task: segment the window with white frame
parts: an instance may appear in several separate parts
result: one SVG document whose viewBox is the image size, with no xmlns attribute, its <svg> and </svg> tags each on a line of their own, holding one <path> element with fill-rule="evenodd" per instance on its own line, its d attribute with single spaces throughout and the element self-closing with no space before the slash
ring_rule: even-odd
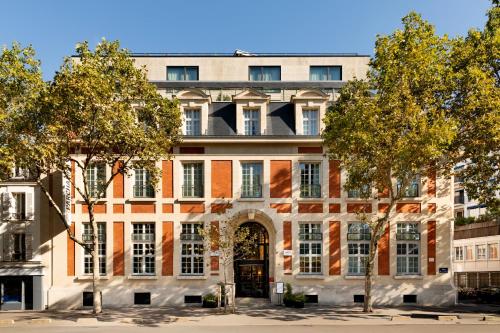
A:
<svg viewBox="0 0 500 333">
<path fill-rule="evenodd" d="M 13 250 L 12 255 L 11 257 L 12 261 L 26 261 L 27 258 L 26 253 L 26 234 L 24 233 L 19 233 L 19 232 L 13 234 Z"/>
<path fill-rule="evenodd" d="M 371 192 L 370 186 L 368 185 L 363 185 L 361 188 L 351 189 L 348 190 L 348 198 L 366 198 L 370 196 Z"/>
<path fill-rule="evenodd" d="M 300 274 L 320 274 L 322 271 L 322 236 L 321 223 L 299 223 L 299 242 Z"/>
<path fill-rule="evenodd" d="M 244 109 L 243 111 L 244 125 L 244 134 L 248 136 L 253 136 L 260 135 L 260 110 L 258 109 Z"/>
<path fill-rule="evenodd" d="M 398 223 L 396 236 L 397 246 L 397 274 L 401 275 L 410 274 L 418 274 L 420 269 L 419 265 L 420 259 L 420 242 L 419 223 Z"/>
<path fill-rule="evenodd" d="M 200 109 L 184 109 L 185 129 L 185 135 L 188 136 L 197 136 L 201 135 L 201 127 L 200 116 L 201 112 Z"/>
<path fill-rule="evenodd" d="M 106 181 L 106 174 L 105 165 L 101 163 L 95 163 L 88 166 L 86 172 L 87 182 L 87 186 L 88 194 L 92 197 L 97 198 L 100 193 L 102 198 L 106 197 L 106 192 L 105 194 L 104 188 Z"/>
<path fill-rule="evenodd" d="M 256 162 L 241 162 L 242 174 L 242 182 L 241 197 L 246 198 L 258 198 L 262 197 L 262 163 Z"/>
<path fill-rule="evenodd" d="M 488 246 L 488 258 L 491 260 L 495 260 L 499 259 L 498 250 L 498 243 L 489 243 Z"/>
<path fill-rule="evenodd" d="M 203 197 L 203 162 L 188 162 L 183 164 L 183 197 Z"/>
<path fill-rule="evenodd" d="M 151 275 L 155 274 L 155 223 L 133 223 L 133 232 L 132 236 L 133 250 L 133 274 L 142 275 Z"/>
<path fill-rule="evenodd" d="M 301 198 L 317 198 L 321 197 L 320 169 L 321 164 L 317 162 L 301 162 L 300 165 L 300 194 Z"/>
<path fill-rule="evenodd" d="M 463 247 L 461 246 L 457 247 L 455 247 L 454 250 L 455 257 L 455 261 L 463 261 L 464 259 L 464 254 Z"/>
<path fill-rule="evenodd" d="M 319 133 L 319 120 L 318 122 L 319 114 L 319 110 L 317 109 L 306 109 L 302 111 L 303 117 L 303 134 L 306 135 L 318 135 Z"/>
<path fill-rule="evenodd" d="M 99 267 L 99 275 L 106 275 L 106 224 L 102 222 L 97 223 L 98 231 L 98 245 Z M 92 257 L 90 252 L 84 250 L 84 274 L 93 274 L 93 262 Z M 82 239 L 84 242 L 92 244 L 92 232 L 90 223 L 83 223 L 83 230 Z"/>
<path fill-rule="evenodd" d="M 476 260 L 486 260 L 487 258 L 487 246 L 484 244 L 480 244 L 482 245 L 476 245 Z"/>
<path fill-rule="evenodd" d="M 347 236 L 348 244 L 348 275 L 361 275 L 365 274 L 367 261 L 368 260 L 370 244 L 371 234 L 369 225 L 365 223 L 355 222 L 348 224 L 348 232 Z"/>
<path fill-rule="evenodd" d="M 12 193 L 12 194 L 14 201 L 14 208 L 15 212 L 14 215 L 14 219 L 19 220 L 25 220 L 26 218 L 26 193 L 22 192 L 15 192 L 17 193 Z"/>
<path fill-rule="evenodd" d="M 180 239 L 181 239 L 181 274 L 190 275 L 203 275 L 204 271 L 204 248 L 203 239 L 199 232 L 203 225 L 202 223 L 183 223 Z"/>
<path fill-rule="evenodd" d="M 473 247 L 471 246 L 465 246 L 465 260 L 466 260 L 470 261 L 474 259 L 473 254 Z"/>
<path fill-rule="evenodd" d="M 402 194 L 403 197 L 418 197 L 420 192 L 419 186 L 420 182 L 420 178 L 421 177 L 417 176 L 411 180 L 409 185 L 405 188 L 403 189 L 402 187 L 403 185 L 400 179 L 397 182 L 397 192 Z"/>
<path fill-rule="evenodd" d="M 151 175 L 149 171 L 145 169 L 141 168 L 136 168 L 134 171 L 134 197 L 139 198 L 154 198 L 155 194 L 154 188 L 151 181 Z"/>
</svg>

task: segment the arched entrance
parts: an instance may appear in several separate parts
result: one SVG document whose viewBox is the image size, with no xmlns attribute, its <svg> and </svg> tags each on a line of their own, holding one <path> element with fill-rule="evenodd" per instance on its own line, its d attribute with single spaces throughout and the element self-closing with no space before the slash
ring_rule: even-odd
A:
<svg viewBox="0 0 500 333">
<path fill-rule="evenodd" d="M 234 269 L 236 289 L 236 297 L 254 297 L 267 298 L 269 294 L 269 234 L 264 226 L 257 222 L 244 222 L 239 228 L 245 227 L 249 229 L 251 235 L 257 235 L 257 239 L 254 248 L 247 255 L 234 258 Z"/>
</svg>

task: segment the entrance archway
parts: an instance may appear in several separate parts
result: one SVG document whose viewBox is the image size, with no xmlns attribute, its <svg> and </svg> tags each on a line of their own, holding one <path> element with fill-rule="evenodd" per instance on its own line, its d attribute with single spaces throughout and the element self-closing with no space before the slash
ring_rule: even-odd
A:
<svg viewBox="0 0 500 333">
<path fill-rule="evenodd" d="M 257 236 L 254 248 L 247 255 L 234 258 L 234 269 L 236 289 L 236 297 L 248 297 L 267 298 L 269 295 L 269 235 L 267 230 L 261 223 L 251 221 L 241 224 L 238 228 L 249 228 L 250 234 Z"/>
</svg>

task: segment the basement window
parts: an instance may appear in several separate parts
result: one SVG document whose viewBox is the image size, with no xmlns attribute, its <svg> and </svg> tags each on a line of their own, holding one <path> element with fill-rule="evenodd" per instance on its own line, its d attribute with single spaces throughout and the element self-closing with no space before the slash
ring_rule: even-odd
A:
<svg viewBox="0 0 500 333">
<path fill-rule="evenodd" d="M 364 295 L 353 295 L 353 299 L 354 303 L 364 303 Z"/>
<path fill-rule="evenodd" d="M 91 292 L 83 292 L 82 295 L 83 306 L 86 307 L 92 307 L 93 305 L 93 293 Z"/>
<path fill-rule="evenodd" d="M 134 293 L 134 305 L 150 305 L 151 303 L 151 294 L 148 292 L 137 292 L 139 293 Z"/>
<path fill-rule="evenodd" d="M 317 304 L 319 303 L 318 296 L 319 295 L 305 295 L 305 303 L 310 303 Z"/>
<path fill-rule="evenodd" d="M 202 303 L 202 296 L 200 295 L 185 295 L 184 298 L 184 303 L 187 304 L 197 304 Z"/>
<path fill-rule="evenodd" d="M 407 294 L 409 295 L 403 295 L 403 303 L 411 303 L 416 304 L 417 302 L 417 295 Z"/>
</svg>

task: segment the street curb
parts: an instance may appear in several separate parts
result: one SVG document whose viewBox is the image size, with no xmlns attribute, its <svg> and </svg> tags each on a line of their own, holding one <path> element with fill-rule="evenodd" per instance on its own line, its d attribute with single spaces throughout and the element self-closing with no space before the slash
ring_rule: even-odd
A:
<svg viewBox="0 0 500 333">
<path fill-rule="evenodd" d="M 29 321 L 30 324 L 48 324 L 52 323 L 52 319 L 48 318 L 34 318 Z"/>
<path fill-rule="evenodd" d="M 453 315 L 438 315 L 437 318 L 438 321 L 454 321 L 458 320 L 458 317 Z"/>
<path fill-rule="evenodd" d="M 90 325 L 88 324 L 95 325 L 99 324 L 99 323 L 97 319 L 98 318 L 78 318 L 76 321 L 77 324 L 86 325 Z"/>
<path fill-rule="evenodd" d="M 485 316 L 481 319 L 484 321 L 500 321 L 500 317 L 498 316 Z"/>
<path fill-rule="evenodd" d="M 406 321 L 411 320 L 411 317 L 407 316 L 397 315 L 395 316 L 391 316 L 391 321 Z"/>
</svg>

